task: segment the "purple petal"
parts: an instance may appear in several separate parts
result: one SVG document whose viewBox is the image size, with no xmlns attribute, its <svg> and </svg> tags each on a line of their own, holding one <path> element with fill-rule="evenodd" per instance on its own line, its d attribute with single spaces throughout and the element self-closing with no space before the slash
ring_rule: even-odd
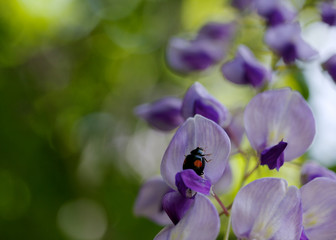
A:
<svg viewBox="0 0 336 240">
<path fill-rule="evenodd" d="M 257 0 L 256 3 L 256 7 L 259 15 L 263 16 L 266 20 L 268 25 L 270 26 L 274 26 L 288 22 L 292 21 L 295 17 L 296 13 L 291 9 L 290 10 L 289 6 L 285 6 L 283 1 L 267 0 Z"/>
<path fill-rule="evenodd" d="M 243 136 L 245 132 L 244 125 L 244 113 L 243 109 L 239 108 L 238 109 L 232 110 L 231 111 L 231 115 L 232 115 L 230 124 L 226 127 L 224 128 L 228 135 L 231 141 L 231 153 L 235 153 L 236 151 L 240 146 Z"/>
<path fill-rule="evenodd" d="M 181 114 L 181 109 L 182 103 L 181 99 L 176 98 L 172 97 L 167 97 L 159 100 L 153 103 L 149 104 L 145 104 L 138 106 L 135 110 L 136 115 L 142 118 L 147 121 L 150 126 L 159 130 L 166 131 L 170 131 L 182 124 L 184 120 Z"/>
<path fill-rule="evenodd" d="M 189 117 L 193 117 L 194 115 L 199 114 L 205 117 L 214 121 L 220 125 L 223 126 L 227 124 L 229 120 L 229 113 L 227 109 L 217 100 L 211 95 L 208 92 L 200 83 L 196 82 L 188 89 L 185 95 L 183 100 L 182 107 L 182 114 L 185 119 Z"/>
<path fill-rule="evenodd" d="M 232 23 L 231 23 L 209 22 L 200 29 L 198 33 L 197 40 L 198 40 L 222 41 L 220 42 L 225 43 L 231 40 L 235 31 L 235 25 L 236 24 Z"/>
<path fill-rule="evenodd" d="M 210 154 L 208 160 L 212 160 L 205 164 L 204 174 L 214 185 L 219 179 L 223 173 L 228 160 L 228 158 L 230 151 L 230 141 L 224 130 L 217 124 L 197 114 L 194 118 L 189 118 L 177 131 L 170 143 L 163 157 L 161 164 L 161 175 L 168 185 L 175 189 L 177 189 L 175 185 L 175 175 L 179 172 L 183 170 L 183 163 L 186 155 L 198 147 L 204 148 L 206 154 Z"/>
<path fill-rule="evenodd" d="M 325 61 L 322 65 L 323 69 L 327 71 L 330 75 L 336 84 L 336 54 L 333 55 Z"/>
<path fill-rule="evenodd" d="M 182 219 L 185 214 L 189 209 L 192 204 L 193 204 L 194 200 L 193 198 L 187 198 L 183 197 L 180 193 L 174 191 L 168 193 L 164 195 L 162 203 L 163 208 L 171 220 L 175 225 Z"/>
<path fill-rule="evenodd" d="M 331 1 L 330 3 L 326 2 L 324 2 L 320 4 L 320 9 L 322 21 L 326 23 L 331 26 L 335 26 L 336 24 L 336 8 Z"/>
<path fill-rule="evenodd" d="M 287 146 L 287 143 L 282 141 L 281 141 L 276 145 L 266 149 L 261 152 L 260 161 L 261 165 L 266 165 L 268 166 L 270 170 L 275 169 L 275 167 L 278 171 L 280 168 L 284 163 L 284 154 L 283 152 Z"/>
<path fill-rule="evenodd" d="M 270 178 L 265 178 L 261 179 L 258 179 L 244 187 L 239 191 L 234 201 L 232 208 L 232 227 L 235 234 L 238 238 L 255 239 L 299 239 L 302 231 L 302 215 L 300 193 L 298 189 L 294 186 L 288 187 L 287 183 L 284 179 Z"/>
<path fill-rule="evenodd" d="M 200 194 L 197 194 L 194 203 L 179 222 L 176 226 L 166 228 L 159 233 L 154 239 L 155 240 L 180 239 L 192 240 L 196 239 L 209 240 L 215 240 L 219 232 L 220 226 L 220 222 L 217 210 L 208 198 Z"/>
<path fill-rule="evenodd" d="M 211 187 L 211 183 L 212 182 L 207 179 L 200 177 L 202 176 L 197 175 L 195 171 L 191 169 L 186 169 L 176 174 L 175 180 L 175 184 L 177 187 L 179 192 L 185 197 L 192 197 L 188 195 L 188 189 L 190 189 L 196 192 L 199 192 L 203 194 L 208 195 L 210 191 Z"/>
<path fill-rule="evenodd" d="M 252 52 L 245 46 L 241 45 L 238 50 L 236 57 L 233 61 L 226 63 L 222 66 L 222 72 L 225 77 L 230 81 L 237 84 L 249 84 L 255 87 L 259 87 L 263 85 L 266 80 L 270 77 L 269 71 L 262 65 L 256 60 Z"/>
<path fill-rule="evenodd" d="M 246 10 L 253 10 L 255 6 L 255 0 L 232 0 L 231 3 L 232 6 L 238 9 L 243 11 Z"/>
<path fill-rule="evenodd" d="M 302 234 L 301 232 L 300 240 L 309 240 L 305 233 L 304 229 L 302 229 Z"/>
<path fill-rule="evenodd" d="M 284 62 L 288 64 L 293 62 L 297 59 L 305 61 L 306 60 L 310 60 L 317 55 L 317 52 L 304 41 L 300 35 L 301 31 L 300 25 L 297 22 L 289 24 L 281 24 L 277 26 L 268 29 L 265 35 L 265 41 L 268 46 L 276 53 L 283 58 Z"/>
<path fill-rule="evenodd" d="M 303 214 L 303 224 L 305 232 L 309 239 L 314 240 L 314 239 L 323 240 L 336 239 L 336 204 L 335 206 L 336 198 L 336 181 L 331 179 L 325 178 L 317 178 L 304 185 L 301 189 Z"/>
<path fill-rule="evenodd" d="M 162 198 L 167 192 L 172 189 L 163 181 L 161 177 L 154 177 L 145 182 L 142 186 L 140 190 L 135 203 L 134 210 L 135 215 L 140 216 L 144 216 L 161 225 L 165 225 L 170 223 L 169 219 L 162 207 Z"/>
<path fill-rule="evenodd" d="M 324 177 L 336 180 L 336 174 L 332 171 L 318 164 L 313 162 L 309 162 L 309 163 L 304 164 L 301 170 L 301 184 L 303 185 L 318 177 Z"/>
<path fill-rule="evenodd" d="M 226 192 L 228 192 L 232 184 L 233 178 L 232 171 L 229 163 L 228 163 L 221 178 L 219 180 L 213 187 L 214 192 L 218 195 L 220 195 Z"/>
<path fill-rule="evenodd" d="M 261 93 L 254 97 L 246 107 L 244 115 L 244 121 L 246 133 L 252 147 L 260 153 L 265 149 L 277 144 L 282 140 L 288 143 L 288 145 L 284 151 L 284 161 L 290 161 L 300 156 L 305 152 L 312 142 L 315 135 L 315 121 L 311 109 L 303 98 L 298 92 L 286 88 L 284 89 L 272 90 Z"/>
</svg>

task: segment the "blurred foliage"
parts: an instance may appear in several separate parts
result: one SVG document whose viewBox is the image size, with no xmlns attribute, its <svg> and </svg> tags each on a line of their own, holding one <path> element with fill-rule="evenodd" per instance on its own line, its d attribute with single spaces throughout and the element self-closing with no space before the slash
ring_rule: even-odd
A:
<svg viewBox="0 0 336 240">
<path fill-rule="evenodd" d="M 229 107 L 244 106 L 256 92 L 247 87 L 236 86 L 224 81 L 216 66 L 211 74 L 197 74 L 185 79 L 168 70 L 164 63 L 164 52 L 166 44 L 171 36 L 195 31 L 208 20 L 232 21 L 237 12 L 227 5 L 229 1 L 169 0 L 13 0 L 0 2 L 0 127 L 0 237 L 5 240 L 29 239 L 36 240 L 152 239 L 161 228 L 148 220 L 134 217 L 132 208 L 141 183 L 148 176 L 137 171 L 139 163 L 152 174 L 158 173 L 158 166 L 170 135 L 155 143 L 146 139 L 158 133 L 147 132 L 137 135 L 138 145 L 132 145 L 132 139 L 135 134 L 148 129 L 143 122 L 139 123 L 133 115 L 133 108 L 137 105 L 168 95 L 182 96 L 187 87 L 196 79 L 205 84 L 217 98 Z M 237 44 L 245 44 L 251 48 L 259 59 L 268 62 L 272 57 L 262 42 L 264 26 L 262 21 L 254 16 L 242 16 L 235 44 L 228 52 L 228 57 L 234 56 Z M 284 84 L 300 91 L 307 99 L 310 93 L 301 72 L 292 69 L 282 80 Z M 234 197 L 229 195 L 224 202 L 229 203 Z M 151 158 L 155 161 L 154 166 L 145 160 Z M 153 149 L 154 144 L 160 144 L 161 149 Z M 236 160 L 235 165 L 239 166 L 240 162 Z"/>
</svg>

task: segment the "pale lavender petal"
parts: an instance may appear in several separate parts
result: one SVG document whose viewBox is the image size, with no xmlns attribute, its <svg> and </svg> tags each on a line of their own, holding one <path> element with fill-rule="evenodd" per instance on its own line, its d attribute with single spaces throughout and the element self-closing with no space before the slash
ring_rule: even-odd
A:
<svg viewBox="0 0 336 240">
<path fill-rule="evenodd" d="M 183 170 L 183 163 L 185 158 L 190 152 L 198 147 L 203 148 L 206 154 L 210 154 L 209 159 L 210 161 L 205 165 L 204 172 L 205 177 L 210 180 L 212 184 L 215 184 L 223 174 L 228 158 L 230 151 L 230 141 L 226 133 L 218 124 L 197 114 L 194 118 L 190 118 L 178 129 L 170 143 L 163 157 L 161 164 L 161 175 L 168 185 L 175 189 L 177 189 L 175 185 L 175 175 L 179 172 Z"/>
<path fill-rule="evenodd" d="M 186 213 L 176 226 L 166 228 L 159 233 L 154 239 L 157 240 L 171 240 L 175 239 L 184 240 L 212 240 L 216 239 L 220 229 L 220 222 L 217 210 L 208 198 L 198 193 L 195 198 L 195 202 Z"/>
<path fill-rule="evenodd" d="M 171 220 L 175 225 L 181 220 L 192 204 L 193 204 L 194 200 L 193 198 L 186 198 L 179 193 L 178 192 L 172 191 L 173 192 L 166 193 L 163 198 L 162 205 L 163 208 Z"/>
<path fill-rule="evenodd" d="M 245 132 L 244 125 L 244 112 L 242 108 L 236 108 L 238 109 L 230 110 L 231 114 L 231 120 L 228 126 L 224 128 L 228 135 L 231 141 L 231 154 L 235 153 L 240 146 L 243 136 Z"/>
<path fill-rule="evenodd" d="M 170 131 L 182 124 L 184 120 L 181 114 L 182 99 L 171 97 L 165 97 L 153 103 L 149 104 L 145 104 L 138 106 L 135 110 L 135 114 L 140 117 L 147 121 L 150 126 L 156 129 L 164 131 Z"/>
<path fill-rule="evenodd" d="M 322 166 L 317 163 L 311 162 L 307 163 L 306 163 L 302 166 L 301 173 L 301 184 L 303 185 L 314 179 L 318 177 L 324 177 L 336 180 L 336 173 Z"/>
<path fill-rule="evenodd" d="M 282 140 L 288 143 L 288 145 L 284 151 L 284 161 L 290 161 L 300 156 L 305 152 L 312 142 L 315 135 L 315 123 L 312 111 L 302 96 L 297 92 L 286 88 L 284 89 L 272 90 L 261 93 L 254 97 L 246 107 L 244 115 L 245 130 L 252 147 L 260 153 L 267 148 L 276 145 Z"/>
<path fill-rule="evenodd" d="M 326 23 L 331 26 L 335 26 L 336 24 L 336 6 L 331 2 L 324 2 L 320 4 L 320 8 L 321 16 L 322 21 Z"/>
<path fill-rule="evenodd" d="M 195 115 L 199 114 L 205 117 L 214 121 L 222 126 L 226 125 L 229 121 L 230 115 L 227 109 L 216 99 L 212 95 L 211 96 L 201 83 L 195 82 L 188 90 L 185 95 L 183 100 L 182 107 L 182 116 L 186 119 Z"/>
<path fill-rule="evenodd" d="M 330 75 L 336 84 L 336 54 L 333 55 L 325 61 L 322 65 L 323 69 L 327 71 Z"/>
<path fill-rule="evenodd" d="M 153 177 L 145 182 L 141 187 L 134 206 L 134 214 L 137 216 L 144 216 L 161 225 L 165 225 L 171 222 L 165 211 L 163 210 L 162 203 L 162 198 L 167 192 L 172 189 L 163 181 L 161 177 Z"/>
<path fill-rule="evenodd" d="M 213 187 L 214 192 L 218 195 L 220 195 L 229 191 L 231 187 L 233 179 L 232 171 L 230 166 L 229 161 L 227 165 L 225 168 L 224 172 L 222 176 L 219 180 Z"/>
<path fill-rule="evenodd" d="M 200 177 L 202 176 L 197 175 L 195 171 L 191 169 L 186 169 L 176 174 L 175 180 L 175 184 L 177 187 L 179 192 L 185 197 L 189 197 L 186 191 L 190 189 L 196 192 L 199 192 L 203 194 L 208 195 L 210 191 L 211 187 L 211 181 L 207 179 Z"/>
<path fill-rule="evenodd" d="M 303 224 L 306 234 L 310 240 L 327 240 L 336 239 L 336 181 L 331 179 L 325 178 L 317 178 L 304 185 L 301 189 L 302 200 L 303 216 Z"/>
<path fill-rule="evenodd" d="M 287 183 L 284 179 L 270 178 L 263 178 L 254 181 L 241 189 L 238 193 L 234 201 L 231 214 L 232 218 L 232 227 L 235 234 L 238 238 L 245 238 L 250 240 L 255 239 L 261 239 L 265 240 L 270 239 L 299 239 L 302 231 L 302 214 L 300 194 L 299 190 L 294 186 L 288 187 Z"/>
</svg>

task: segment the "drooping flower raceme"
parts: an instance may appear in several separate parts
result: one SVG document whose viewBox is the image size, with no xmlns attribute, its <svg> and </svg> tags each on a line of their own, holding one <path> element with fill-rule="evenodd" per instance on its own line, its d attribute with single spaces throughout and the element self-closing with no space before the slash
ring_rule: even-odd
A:
<svg viewBox="0 0 336 240">
<path fill-rule="evenodd" d="M 305 152 L 312 142 L 315 135 L 315 121 L 311 109 L 303 98 L 298 92 L 285 88 L 286 89 L 271 90 L 258 94 L 250 101 L 245 110 L 244 117 L 245 130 L 252 147 L 260 154 L 260 159 L 261 165 L 267 165 L 271 169 L 276 168 L 278 171 L 285 161 L 290 161 L 300 156 Z"/>
<path fill-rule="evenodd" d="M 232 227 L 235 234 L 239 239 L 245 239 L 250 240 L 259 239 L 266 240 L 270 239 L 275 240 L 282 240 L 286 239 L 295 240 L 299 240 L 302 232 L 302 214 L 300 192 L 295 186 L 288 186 L 286 180 L 275 178 L 263 178 L 254 181 L 241 189 L 238 193 L 233 203 L 231 214 L 232 218 Z"/>
<path fill-rule="evenodd" d="M 323 178 L 318 177 L 301 187 L 302 204 L 303 214 L 303 224 L 305 233 L 309 240 L 327 240 L 336 239 L 336 181 L 332 179 L 321 177 Z"/>
<path fill-rule="evenodd" d="M 238 49 L 235 59 L 226 63 L 222 67 L 222 73 L 226 79 L 236 84 L 252 85 L 254 87 L 259 87 L 263 85 L 267 80 L 270 80 L 271 75 L 269 70 L 268 70 L 260 63 L 256 60 L 252 52 L 245 46 L 241 45 Z"/>
<path fill-rule="evenodd" d="M 322 65 L 323 69 L 328 72 L 331 77 L 336 84 L 336 54 L 333 55 L 326 60 Z"/>
<path fill-rule="evenodd" d="M 227 109 L 215 98 L 212 95 L 211 96 L 201 83 L 195 82 L 187 91 L 184 97 L 181 110 L 182 116 L 186 119 L 194 116 L 197 114 L 201 115 L 207 118 L 212 120 L 218 124 L 223 127 L 229 123 L 230 119 L 230 115 Z"/>
<path fill-rule="evenodd" d="M 317 51 L 313 49 L 310 45 L 303 40 L 300 34 L 301 30 L 300 26 L 297 22 L 289 24 L 282 24 L 268 29 L 265 35 L 265 41 L 268 46 L 277 54 L 281 57 L 286 64 L 294 63 L 296 59 L 306 61 L 313 59 L 317 55 Z"/>
<path fill-rule="evenodd" d="M 308 162 L 303 165 L 301 169 L 301 184 L 303 185 L 318 177 L 324 177 L 336 180 L 336 174 L 332 171 L 322 166 L 317 163 L 313 162 Z"/>
<path fill-rule="evenodd" d="M 159 130 L 164 131 L 170 131 L 182 124 L 184 120 L 181 114 L 182 100 L 178 98 L 172 97 L 165 97 L 153 103 L 140 105 L 135 110 L 135 114 L 146 121 L 152 127 Z"/>
</svg>

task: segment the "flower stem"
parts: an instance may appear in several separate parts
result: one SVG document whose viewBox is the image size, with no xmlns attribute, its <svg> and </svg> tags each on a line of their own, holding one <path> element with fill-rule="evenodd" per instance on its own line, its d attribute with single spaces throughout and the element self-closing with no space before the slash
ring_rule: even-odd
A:
<svg viewBox="0 0 336 240">
<path fill-rule="evenodd" d="M 228 240 L 229 239 L 229 235 L 231 226 L 231 216 L 229 216 L 227 228 L 224 238 L 224 240 Z"/>
<path fill-rule="evenodd" d="M 223 212 L 219 215 L 224 214 L 227 216 L 228 216 L 230 215 L 228 211 L 223 203 L 220 199 L 215 193 L 214 191 L 211 191 L 212 196 L 214 197 L 219 204 L 223 210 Z"/>
</svg>

